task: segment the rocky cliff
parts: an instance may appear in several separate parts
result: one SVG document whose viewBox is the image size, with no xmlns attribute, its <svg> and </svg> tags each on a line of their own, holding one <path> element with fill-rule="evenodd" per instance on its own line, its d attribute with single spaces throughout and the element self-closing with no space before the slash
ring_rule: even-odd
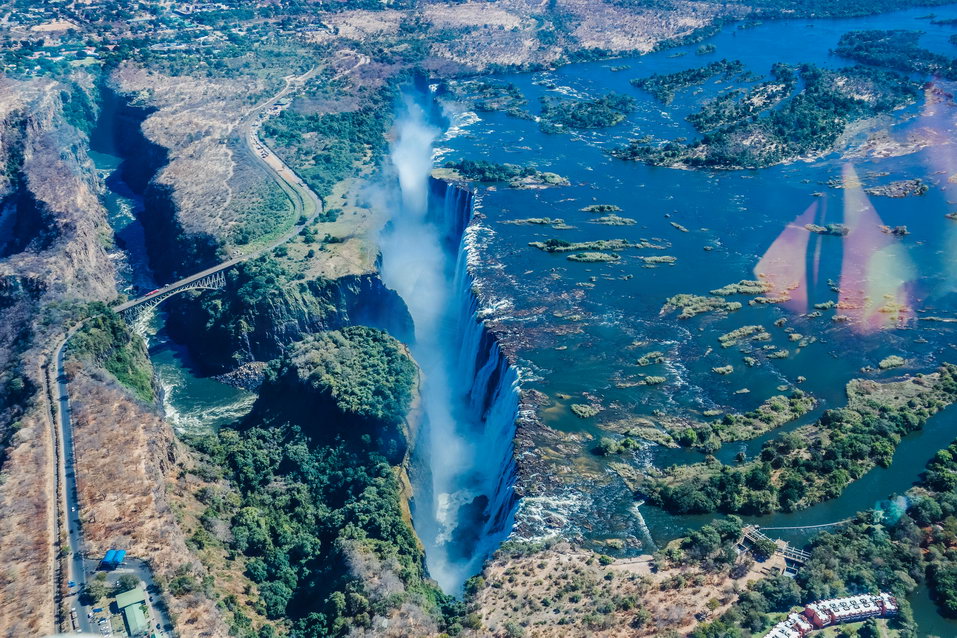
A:
<svg viewBox="0 0 957 638">
<path fill-rule="evenodd" d="M 205 291 L 194 296 L 186 296 L 169 303 L 168 328 L 175 339 L 187 345 L 208 373 L 219 374 L 253 361 L 268 361 L 283 355 L 290 344 L 312 334 L 349 325 L 362 324 L 380 328 L 407 342 L 412 330 L 407 310 L 393 291 L 386 289 L 376 274 L 351 275 L 335 280 L 317 279 L 297 282 L 274 261 L 264 259 L 244 264 L 227 274 L 227 287 L 220 291 Z"/>
<path fill-rule="evenodd" d="M 78 76 L 81 91 L 53 80 L 14 81 L 0 78 L 0 250 L 0 304 L 3 320 L 0 324 L 0 440 L 4 449 L 0 462 L 0 562 L 5 566 L 0 575 L 0 636 L 40 635 L 54 631 L 53 572 L 54 548 L 53 454 L 48 407 L 41 391 L 45 350 L 71 310 L 65 300 L 111 299 L 115 294 L 115 283 L 109 251 L 112 247 L 105 213 L 97 197 L 97 182 L 84 148 L 81 109 L 75 108 L 83 89 L 92 86 L 92 77 Z"/>
</svg>

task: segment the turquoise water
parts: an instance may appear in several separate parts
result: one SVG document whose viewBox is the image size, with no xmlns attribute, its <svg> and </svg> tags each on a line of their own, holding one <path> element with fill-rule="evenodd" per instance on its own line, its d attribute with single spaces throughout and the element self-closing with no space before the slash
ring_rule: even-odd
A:
<svg viewBox="0 0 957 638">
<path fill-rule="evenodd" d="M 844 386 L 851 378 L 889 379 L 906 373 L 931 372 L 942 361 L 957 361 L 953 324 L 921 319 L 957 316 L 957 223 L 944 217 L 957 207 L 955 132 L 956 108 L 950 95 L 937 105 L 915 104 L 855 135 L 855 143 L 879 130 L 900 141 L 919 136 L 934 143 L 916 152 L 884 158 L 829 156 L 760 170 L 717 172 L 657 168 L 613 159 L 604 152 L 635 137 L 697 137 L 685 118 L 697 101 L 732 85 L 721 79 L 683 92 L 667 107 L 629 85 L 628 79 L 699 66 L 719 58 L 740 59 L 763 80 L 774 62 L 811 63 L 832 68 L 853 64 L 829 53 L 848 29 L 923 29 L 922 46 L 953 56 L 957 51 L 947 40 L 956 30 L 917 19 L 926 9 L 852 20 L 770 22 L 752 29 L 727 28 L 711 39 L 717 53 L 698 57 L 691 46 L 632 59 L 578 64 L 547 72 L 496 76 L 519 86 L 536 115 L 540 96 L 597 96 L 613 90 L 637 99 L 637 111 L 613 129 L 558 135 L 543 135 L 536 123 L 499 113 L 459 114 L 451 135 L 439 144 L 438 159 L 474 159 L 530 165 L 568 177 L 571 186 L 542 189 L 483 188 L 479 207 L 483 226 L 473 238 L 483 257 L 476 266 L 487 298 L 496 305 L 493 322 L 515 348 L 525 388 L 543 392 L 551 402 L 538 412 L 544 423 L 570 438 L 553 463 L 569 476 L 600 464 L 588 453 L 605 422 L 659 414 L 700 416 L 706 409 L 749 411 L 782 388 L 800 387 L 820 400 L 818 409 L 787 429 L 815 419 L 822 410 L 845 404 Z M 676 517 L 642 504 L 636 518 L 630 492 L 610 476 L 606 480 L 569 478 L 555 492 L 550 511 L 567 521 L 564 532 L 592 537 L 633 536 L 646 551 L 711 517 Z M 801 512 L 761 518 L 761 525 L 815 524 L 840 520 L 910 487 L 932 454 L 956 437 L 955 410 L 949 408 L 901 443 L 890 469 L 876 469 L 847 489 L 842 497 Z M 680 292 L 706 296 L 711 289 L 754 277 L 759 272 L 795 283 L 789 303 L 747 306 L 748 296 L 728 296 L 746 305 L 730 315 L 706 314 L 685 320 L 661 312 L 665 299 Z M 647 240 L 665 248 L 621 251 L 618 263 L 580 264 L 526 245 L 552 238 L 574 241 L 605 239 Z M 925 196 L 896 199 L 866 195 L 856 184 L 856 175 L 866 187 L 920 177 L 932 187 Z M 698 452 L 652 446 L 634 455 L 633 466 L 699 462 Z M 742 325 L 764 325 L 773 340 L 740 349 L 720 347 L 717 337 Z M 597 215 L 580 211 L 589 204 L 615 204 L 635 226 L 608 226 L 592 223 Z M 863 231 L 848 239 L 807 233 L 803 224 L 852 223 L 857 219 Z M 716 456 L 729 463 L 740 450 L 753 455 L 773 433 L 753 441 L 726 445 Z M 852 299 L 859 289 L 870 298 L 861 308 L 824 309 L 814 318 L 814 304 Z M 578 419 L 567 406 L 596 401 L 605 409 L 593 420 Z M 503 223 L 529 217 L 560 218 L 573 229 Z M 891 354 L 906 358 L 903 369 L 862 373 Z M 669 362 L 639 369 L 634 360 L 652 350 L 664 351 Z M 639 256 L 671 255 L 678 263 L 648 268 Z M 879 225 L 907 225 L 910 235 L 896 239 L 877 230 Z M 641 374 L 666 376 L 663 386 L 634 386 Z M 790 353 L 785 359 L 768 358 L 765 343 Z M 957 8 L 936 8 L 939 18 L 957 17 Z M 791 541 L 807 540 L 806 532 L 780 532 Z M 735 372 L 720 377 L 711 368 L 731 364 Z M 745 353 L 760 360 L 755 368 L 742 363 Z M 955 630 L 928 627 L 924 631 L 953 635 Z M 609 67 L 628 63 L 631 69 L 613 73 Z M 831 287 L 843 278 L 843 298 Z M 836 314 L 849 314 L 850 322 L 834 321 Z M 953 86 L 942 82 L 936 87 L 953 93 Z M 792 340 L 789 329 L 805 338 Z"/>
<path fill-rule="evenodd" d="M 164 330 L 165 317 L 160 308 L 144 325 L 137 326 L 146 339 L 156 378 L 162 390 L 162 402 L 167 419 L 179 432 L 196 432 L 219 427 L 246 415 L 252 406 L 257 394 L 224 384 L 210 378 L 199 376 L 186 348 L 171 339 Z M 115 241 L 121 252 L 117 254 L 117 263 L 121 281 L 120 290 L 130 296 L 142 294 L 158 287 L 149 268 L 144 239 L 143 228 L 136 217 L 142 206 L 142 199 L 122 181 L 118 169 L 123 160 L 117 156 L 103 151 L 91 151 L 89 154 L 106 187 L 100 198 L 107 210 L 109 222 L 114 232 Z"/>
</svg>

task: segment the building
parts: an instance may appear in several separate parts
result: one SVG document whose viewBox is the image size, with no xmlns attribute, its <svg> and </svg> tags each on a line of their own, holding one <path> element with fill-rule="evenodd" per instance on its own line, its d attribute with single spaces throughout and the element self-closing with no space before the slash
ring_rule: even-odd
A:
<svg viewBox="0 0 957 638">
<path fill-rule="evenodd" d="M 766 634 L 766 638 L 802 638 L 815 629 L 805 617 L 795 612 L 790 614 L 782 621 L 777 624 Z"/>
<path fill-rule="evenodd" d="M 132 590 L 116 595 L 116 602 L 117 607 L 123 616 L 128 635 L 134 637 L 148 634 L 149 630 L 149 623 L 143 610 L 146 600 L 146 594 L 142 588 L 137 587 Z"/>
<path fill-rule="evenodd" d="M 126 550 L 122 550 L 110 549 L 105 555 L 101 562 L 100 568 L 105 569 L 113 569 L 122 564 L 125 559 L 126 554 Z"/>
<path fill-rule="evenodd" d="M 871 618 L 895 616 L 900 611 L 896 599 L 889 594 L 883 592 L 876 595 L 868 594 L 818 601 L 808 605 L 803 611 L 789 614 L 787 618 L 777 624 L 766 634 L 764 638 L 802 638 L 819 629 L 838 624 L 865 620 Z"/>
<path fill-rule="evenodd" d="M 859 621 L 864 619 L 896 615 L 899 611 L 896 600 L 888 594 L 882 593 L 877 595 L 867 594 L 835 599 L 829 599 L 813 603 L 807 606 L 803 613 L 806 618 L 817 628 L 821 628 L 836 624 Z"/>
</svg>

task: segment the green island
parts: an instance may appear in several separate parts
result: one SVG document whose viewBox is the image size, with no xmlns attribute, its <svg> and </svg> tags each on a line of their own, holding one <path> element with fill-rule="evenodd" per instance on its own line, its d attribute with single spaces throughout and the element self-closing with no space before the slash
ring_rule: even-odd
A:
<svg viewBox="0 0 957 638">
<path fill-rule="evenodd" d="M 731 125 L 775 107 L 793 92 L 797 82 L 797 75 L 793 69 L 785 65 L 779 63 L 772 66 L 771 73 L 773 80 L 763 82 L 747 90 L 736 88 L 702 104 L 699 110 L 689 115 L 687 119 L 698 131 L 703 133 Z"/>
<path fill-rule="evenodd" d="M 762 168 L 800 159 L 816 157 L 830 151 L 850 124 L 890 112 L 917 100 L 919 84 L 894 72 L 863 66 L 857 66 L 834 70 L 822 69 L 812 65 L 803 65 L 798 72 L 803 88 L 790 99 L 759 117 L 747 116 L 710 131 L 697 141 L 686 143 L 670 141 L 659 144 L 636 140 L 611 152 L 620 159 L 639 161 L 658 166 L 723 169 Z"/>
<path fill-rule="evenodd" d="M 728 80 L 746 70 L 742 61 L 722 59 L 700 67 L 663 75 L 655 74 L 645 78 L 630 80 L 631 84 L 637 88 L 647 91 L 664 104 L 670 104 L 678 91 L 702 84 L 712 78 L 719 75 Z"/>
<path fill-rule="evenodd" d="M 484 160 L 473 160 L 465 159 L 457 162 L 451 161 L 445 163 L 443 169 L 436 169 L 433 173 L 436 177 L 453 181 L 464 180 L 488 184 L 504 182 L 515 188 L 555 186 L 568 185 L 568 180 L 554 173 L 541 171 L 533 167 L 504 163 L 495 163 Z"/>
<path fill-rule="evenodd" d="M 548 133 L 557 133 L 570 129 L 596 129 L 612 127 L 622 122 L 635 108 L 635 100 L 629 96 L 612 92 L 592 100 L 573 100 L 548 97 L 542 99 L 540 122 L 541 129 Z"/>
<path fill-rule="evenodd" d="M 680 309 L 679 319 L 687 319 L 703 313 L 716 312 L 731 312 L 742 308 L 743 304 L 736 301 L 728 301 L 722 297 L 708 297 L 683 293 L 669 298 L 663 307 L 661 313 L 666 314 Z"/>
<path fill-rule="evenodd" d="M 642 244 L 629 242 L 628 240 L 622 239 L 599 240 L 582 242 L 569 242 L 564 240 L 552 238 L 544 242 L 530 242 L 528 245 L 539 249 L 545 252 L 554 253 L 574 252 L 583 251 L 620 251 L 632 248 L 641 248 Z"/>
<path fill-rule="evenodd" d="M 616 254 L 596 251 L 590 251 L 586 252 L 576 253 L 566 256 L 569 261 L 585 263 L 604 263 L 620 261 L 621 256 Z"/>
<path fill-rule="evenodd" d="M 649 499 L 672 512 L 701 513 L 717 511 L 758 515 L 778 511 L 792 511 L 838 496 L 849 483 L 860 478 L 877 465 L 889 466 L 897 445 L 903 436 L 921 428 L 928 418 L 957 399 L 957 367 L 947 364 L 934 373 L 883 383 L 861 380 L 851 381 L 847 387 L 847 407 L 826 411 L 816 423 L 779 436 L 765 443 L 758 456 L 735 467 L 724 465 L 713 459 L 704 463 L 665 470 L 658 477 L 651 477 L 641 490 Z"/>
<path fill-rule="evenodd" d="M 689 421 L 682 428 L 680 422 L 667 420 L 662 422 L 665 426 L 665 430 L 682 446 L 699 448 L 709 453 L 717 450 L 723 443 L 753 439 L 773 430 L 810 412 L 818 404 L 814 398 L 799 390 L 795 390 L 789 395 L 776 395 L 767 399 L 756 408 L 748 412 L 724 414 L 721 418 L 709 422 Z"/>
<path fill-rule="evenodd" d="M 852 31 L 842 35 L 835 50 L 837 54 L 861 63 L 893 69 L 904 72 L 938 76 L 948 79 L 957 79 L 957 60 L 930 51 L 917 46 L 923 32 L 910 30 L 869 30 L 865 31 Z"/>
<path fill-rule="evenodd" d="M 503 82 L 491 80 L 476 80 L 464 80 L 444 83 L 439 90 L 441 95 L 450 97 L 454 100 L 467 103 L 475 110 L 479 112 L 493 112 L 500 111 L 512 116 L 528 120 L 531 116 L 524 108 L 527 104 L 527 100 L 517 86 L 511 82 Z"/>
<path fill-rule="evenodd" d="M 579 209 L 583 212 L 596 213 L 607 213 L 619 212 L 622 210 L 619 206 L 611 204 L 592 204 Z"/>
</svg>

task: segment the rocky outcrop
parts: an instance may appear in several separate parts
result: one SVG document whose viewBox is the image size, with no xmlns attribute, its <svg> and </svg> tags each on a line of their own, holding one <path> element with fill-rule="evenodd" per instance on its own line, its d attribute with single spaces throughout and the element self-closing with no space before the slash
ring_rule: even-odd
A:
<svg viewBox="0 0 957 638">
<path fill-rule="evenodd" d="M 403 341 L 410 341 L 412 333 L 411 320 L 401 298 L 383 285 L 377 274 L 351 275 L 333 281 L 321 279 L 302 282 L 281 281 L 285 275 L 272 273 L 269 262 L 246 263 L 227 274 L 227 287 L 220 291 L 205 291 L 193 297 L 185 296 L 169 301 L 167 326 L 170 333 L 176 340 L 187 345 L 201 366 L 209 373 L 220 374 L 252 361 L 268 361 L 283 355 L 291 344 L 310 334 L 351 325 L 366 325 L 382 329 Z M 256 279 L 277 276 L 277 281 L 267 287 Z"/>
<path fill-rule="evenodd" d="M 86 137 L 75 112 L 71 119 L 65 114 L 76 88 L 51 80 L 14 81 L 0 78 L 0 209 L 0 315 L 0 440 L 5 446 L 0 462 L 0 560 L 0 636 L 42 635 L 54 632 L 53 565 L 55 551 L 52 437 L 42 375 L 44 351 L 71 311 L 68 304 L 53 304 L 62 301 L 107 300 L 115 296 L 114 273 L 108 250 L 109 227 L 97 195 L 97 180 L 84 149 Z M 92 78 L 80 75 L 74 79 L 83 89 L 92 86 Z"/>
</svg>

